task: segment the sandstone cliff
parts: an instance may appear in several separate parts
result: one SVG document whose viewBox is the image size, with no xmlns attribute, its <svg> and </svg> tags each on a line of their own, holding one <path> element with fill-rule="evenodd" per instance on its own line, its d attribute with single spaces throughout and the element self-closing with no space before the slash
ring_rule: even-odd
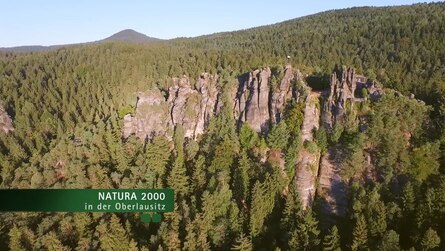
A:
<svg viewBox="0 0 445 251">
<path fill-rule="evenodd" d="M 218 76 L 207 73 L 202 73 L 193 87 L 190 80 L 187 76 L 172 79 L 168 92 L 168 99 L 164 98 L 159 90 L 155 90 L 139 93 L 134 117 L 127 113 L 124 119 L 123 135 L 125 138 L 133 134 L 142 139 L 150 139 L 155 135 L 164 135 L 171 139 L 175 125 L 183 125 L 185 137 L 195 139 L 204 132 L 212 116 L 220 111 L 223 102 L 219 102 L 222 94 L 217 88 Z M 255 131 L 266 134 L 271 123 L 278 123 L 282 118 L 285 107 L 289 100 L 299 96 L 293 85 L 294 80 L 301 80 L 302 76 L 298 69 L 294 72 L 291 65 L 286 65 L 278 85 L 272 88 L 271 83 L 272 72 L 269 67 L 261 68 L 247 74 L 245 78 L 240 80 L 237 90 L 229 93 L 230 99 L 234 108 L 234 115 L 239 124 L 248 123 Z"/>
<path fill-rule="evenodd" d="M 14 127 L 13 127 L 11 118 L 9 116 L 3 106 L 3 104 L 1 100 L 0 101 L 0 132 L 8 133 L 12 131 L 14 131 Z"/>
<path fill-rule="evenodd" d="M 133 117 L 128 113 L 124 118 L 123 135 L 125 138 L 135 133 L 136 137 L 144 140 L 149 139 L 156 135 L 167 135 L 169 119 L 168 118 L 168 104 L 160 91 L 156 89 L 145 92 L 138 93 L 138 99 L 135 112 L 135 116 Z"/>
<path fill-rule="evenodd" d="M 211 118 L 214 114 L 216 109 L 218 93 L 216 87 L 217 75 L 213 76 L 207 73 L 202 73 L 196 84 L 196 90 L 190 83 L 189 78 L 185 76 L 181 78 L 173 78 L 168 91 L 168 98 L 166 99 L 159 90 L 152 90 L 138 94 L 138 99 L 135 112 L 135 117 L 128 114 L 124 117 L 123 135 L 125 138 L 133 134 L 142 139 L 150 139 L 156 135 L 163 135 L 170 139 L 172 138 L 175 125 L 179 124 L 183 126 L 184 130 L 184 136 L 188 138 L 195 138 L 203 133 Z"/>
<path fill-rule="evenodd" d="M 375 81 L 369 81 L 366 77 L 356 74 L 354 69 L 343 66 L 340 80 L 337 78 L 337 74 L 335 72 L 331 75 L 330 88 L 326 90 L 324 95 L 325 97 L 322 116 L 322 123 L 328 131 L 337 123 L 345 122 L 347 110 L 352 110 L 354 103 L 359 102 L 366 101 L 368 97 L 361 97 L 362 89 L 366 89 L 369 96 L 373 99 L 378 99 L 383 93 L 382 85 Z"/>
<path fill-rule="evenodd" d="M 290 65 L 286 65 L 284 69 L 284 74 L 278 85 L 274 88 L 271 87 L 271 82 L 272 72 L 269 67 L 258 69 L 248 74 L 248 77 L 240 81 L 239 88 L 235 100 L 235 117 L 239 122 L 239 124 L 248 123 L 251 128 L 260 133 L 267 133 L 270 123 L 277 123 L 281 120 L 286 103 L 293 97 L 298 96 L 297 92 L 293 87 L 292 80 L 301 80 L 301 75 L 298 70 L 295 73 Z"/>
</svg>

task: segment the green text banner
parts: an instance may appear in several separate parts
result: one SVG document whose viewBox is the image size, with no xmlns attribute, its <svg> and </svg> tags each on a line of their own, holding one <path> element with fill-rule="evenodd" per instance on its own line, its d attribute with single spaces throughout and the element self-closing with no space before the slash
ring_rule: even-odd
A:
<svg viewBox="0 0 445 251">
<path fill-rule="evenodd" d="M 174 208 L 174 193 L 173 189 L 2 189 L 0 192 L 0 212 L 13 211 L 52 212 L 172 212 Z"/>
</svg>

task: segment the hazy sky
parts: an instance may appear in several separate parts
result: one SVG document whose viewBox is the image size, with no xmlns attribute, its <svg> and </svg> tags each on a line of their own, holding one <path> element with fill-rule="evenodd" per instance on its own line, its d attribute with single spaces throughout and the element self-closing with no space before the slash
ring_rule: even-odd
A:
<svg viewBox="0 0 445 251">
<path fill-rule="evenodd" d="M 180 0 L 176 1 L 168 0 L 154 1 L 142 0 L 30 0 L 0 0 L 0 47 L 6 47 L 22 45 L 48 45 L 74 43 L 98 40 L 109 36 L 121 30 L 130 28 L 150 36 L 165 39 L 184 36 L 189 37 L 224 31 L 236 30 L 274 23 L 331 9 L 338 9 L 356 6 L 379 6 L 411 4 L 420 1 L 402 0 L 377 0 L 373 1 L 355 0 L 307 0 L 303 1 L 291 0 L 257 0 L 253 1 L 233 0 Z"/>
</svg>

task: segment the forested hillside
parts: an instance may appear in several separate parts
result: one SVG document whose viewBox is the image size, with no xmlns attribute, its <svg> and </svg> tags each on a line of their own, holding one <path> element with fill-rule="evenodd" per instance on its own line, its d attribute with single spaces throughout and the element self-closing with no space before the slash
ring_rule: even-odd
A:
<svg viewBox="0 0 445 251">
<path fill-rule="evenodd" d="M 152 42 L 148 44 L 110 43 L 73 46 L 45 52 L 23 53 L 0 53 L 0 188 L 158 188 L 171 187 L 175 189 L 175 212 L 163 214 L 163 223 L 142 223 L 138 213 L 0 213 L 0 249 L 20 250 L 341 250 L 445 250 L 445 108 L 445 3 L 380 8 L 356 8 L 325 12 L 273 25 L 194 38 Z M 157 124 L 145 134 L 136 133 L 139 125 L 128 121 L 147 119 L 160 114 L 168 120 L 163 128 Z M 156 111 L 150 99 L 157 99 Z"/>
</svg>

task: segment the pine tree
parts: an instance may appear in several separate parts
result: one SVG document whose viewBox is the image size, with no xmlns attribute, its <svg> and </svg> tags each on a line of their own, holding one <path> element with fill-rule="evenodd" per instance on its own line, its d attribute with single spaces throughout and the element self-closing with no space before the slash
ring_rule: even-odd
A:
<svg viewBox="0 0 445 251">
<path fill-rule="evenodd" d="M 320 232 L 318 228 L 318 222 L 314 216 L 312 210 L 309 210 L 305 211 L 302 219 L 300 219 L 300 222 L 297 227 L 297 236 L 299 248 L 302 248 L 306 250 L 312 250 L 316 249 L 320 242 L 320 240 L 318 237 Z"/>
<path fill-rule="evenodd" d="M 236 240 L 236 241 L 232 247 L 231 250 L 244 251 L 252 251 L 253 249 L 251 240 L 242 233 L 241 234 Z"/>
<path fill-rule="evenodd" d="M 188 250 L 190 251 L 197 250 L 198 248 L 197 238 L 196 233 L 194 222 L 188 221 L 186 224 L 186 235 L 184 245 L 184 250 Z"/>
<path fill-rule="evenodd" d="M 159 188 L 163 187 L 162 180 L 164 177 L 165 171 L 170 155 L 170 151 L 168 143 L 164 136 L 155 136 L 152 141 L 152 142 L 147 145 L 145 153 L 145 162 L 147 170 L 145 173 L 148 175 L 150 169 L 153 171 L 156 177 L 154 177 L 155 187 Z"/>
<path fill-rule="evenodd" d="M 96 228 L 96 230 L 99 234 L 99 240 L 101 249 L 106 250 L 127 250 L 130 243 L 128 236 L 124 227 L 120 224 L 119 219 L 115 214 L 111 214 L 110 221 L 108 225 L 104 220 L 101 220 L 99 224 Z"/>
<path fill-rule="evenodd" d="M 341 251 L 340 244 L 340 235 L 339 235 L 337 227 L 334 225 L 330 230 L 328 234 L 324 237 L 323 242 L 323 250 L 326 251 Z"/>
<path fill-rule="evenodd" d="M 42 241 L 43 246 L 49 251 L 68 251 L 69 249 L 68 247 L 64 246 L 61 242 L 57 237 L 56 233 L 52 231 L 50 231 L 50 232 L 43 236 Z"/>
<path fill-rule="evenodd" d="M 378 246 L 377 247 L 378 250 L 385 251 L 396 251 L 400 250 L 399 241 L 399 235 L 393 230 L 388 230 L 383 236 Z"/>
<path fill-rule="evenodd" d="M 176 152 L 176 157 L 170 174 L 168 180 L 169 187 L 174 189 L 177 196 L 175 196 L 176 200 L 180 200 L 181 196 L 186 196 L 189 192 L 189 182 L 185 167 L 184 156 L 183 144 L 184 142 L 183 129 L 181 125 L 177 125 L 175 131 L 175 137 L 174 137 Z"/>
<path fill-rule="evenodd" d="M 439 247 L 441 240 L 436 231 L 431 228 L 429 228 L 425 233 L 420 243 L 423 250 L 432 250 L 438 247 Z"/>
<path fill-rule="evenodd" d="M 14 224 L 13 228 L 9 231 L 9 249 L 13 251 L 18 251 L 25 250 L 21 243 L 22 233 L 18 227 Z"/>
<path fill-rule="evenodd" d="M 275 199 L 275 195 L 274 191 L 271 191 L 270 186 L 270 182 L 272 182 L 270 176 L 268 176 L 265 181 L 261 184 L 258 180 L 254 185 L 252 195 L 252 205 L 250 223 L 251 233 L 252 237 L 256 237 L 262 232 L 266 218 L 272 211 L 274 207 Z"/>
<path fill-rule="evenodd" d="M 285 122 L 281 121 L 275 126 L 272 129 L 268 135 L 267 140 L 268 144 L 272 149 L 276 149 L 280 150 L 285 149 L 288 143 L 288 140 L 290 135 Z"/>
<path fill-rule="evenodd" d="M 367 244 L 368 240 L 367 233 L 366 222 L 363 216 L 361 214 L 356 221 L 355 228 L 354 226 L 353 233 L 353 238 L 351 247 L 353 251 L 358 250 L 367 250 Z"/>
</svg>

